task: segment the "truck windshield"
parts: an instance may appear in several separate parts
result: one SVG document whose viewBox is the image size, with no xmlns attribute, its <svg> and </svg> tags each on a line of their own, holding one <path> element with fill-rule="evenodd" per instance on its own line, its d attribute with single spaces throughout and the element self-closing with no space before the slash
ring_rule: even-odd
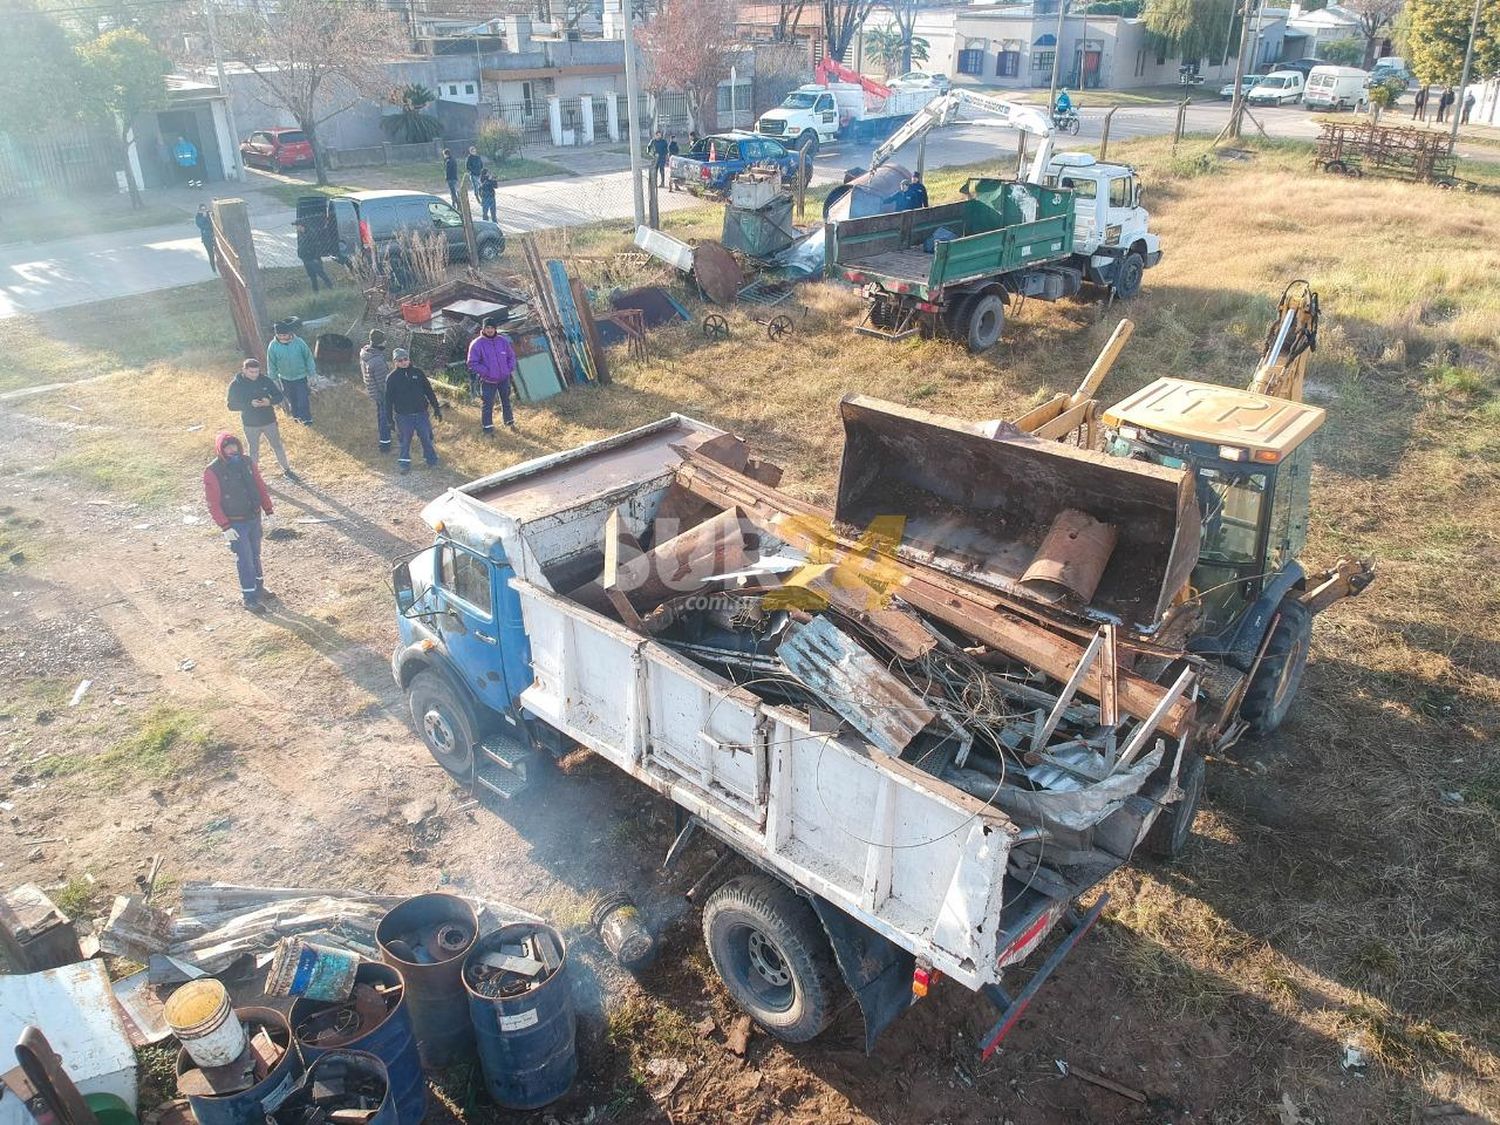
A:
<svg viewBox="0 0 1500 1125">
<path fill-rule="evenodd" d="M 796 109 L 809 109 L 813 107 L 817 97 L 815 93 L 791 92 L 781 104 L 783 108 Z"/>
<path fill-rule="evenodd" d="M 1267 476 L 1263 473 L 1251 473 L 1235 476 L 1213 469 L 1200 469 L 1196 477 L 1196 491 L 1202 515 L 1203 529 L 1201 555 L 1203 560 L 1239 564 L 1257 562 L 1263 504 L 1267 494 Z"/>
</svg>

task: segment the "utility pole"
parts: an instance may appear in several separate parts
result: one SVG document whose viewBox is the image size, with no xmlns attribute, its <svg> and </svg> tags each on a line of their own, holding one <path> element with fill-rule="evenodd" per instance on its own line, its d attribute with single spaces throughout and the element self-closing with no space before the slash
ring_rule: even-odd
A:
<svg viewBox="0 0 1500 1125">
<path fill-rule="evenodd" d="M 1470 76 L 1478 24 L 1481 12 L 1482 0 L 1475 0 L 1467 46 L 1456 99 L 1450 110 L 1452 117 L 1450 131 L 1450 141 L 1449 154 L 1453 152 L 1456 144 L 1464 94 Z"/>
<path fill-rule="evenodd" d="M 226 126 L 230 135 L 230 143 L 235 179 L 242 181 L 245 176 L 239 146 L 239 136 L 235 119 L 232 94 L 227 85 L 220 42 L 217 33 L 216 0 L 208 0 L 205 5 L 211 48 L 215 64 L 218 88 L 224 99 Z"/>
<path fill-rule="evenodd" d="M 1048 112 L 1049 116 L 1056 104 L 1056 99 L 1062 44 L 1064 20 L 1067 0 L 1057 0 L 1058 6 L 1058 16 L 1055 37 L 1054 61 L 1051 73 L 1049 88 Z"/>
<path fill-rule="evenodd" d="M 1246 53 L 1250 19 L 1250 7 L 1252 0 L 1244 0 L 1241 17 L 1242 23 L 1240 46 L 1236 64 L 1230 117 L 1225 132 L 1228 136 L 1238 139 L 1241 135 L 1242 119 L 1244 108 L 1242 81 L 1245 71 Z"/>
<path fill-rule="evenodd" d="M 635 223 L 637 227 L 644 225 L 647 217 L 641 177 L 642 142 L 639 133 L 639 115 L 637 106 L 639 94 L 633 23 L 633 0 L 619 0 L 624 24 L 624 38 L 626 93 L 631 172 Z"/>
</svg>

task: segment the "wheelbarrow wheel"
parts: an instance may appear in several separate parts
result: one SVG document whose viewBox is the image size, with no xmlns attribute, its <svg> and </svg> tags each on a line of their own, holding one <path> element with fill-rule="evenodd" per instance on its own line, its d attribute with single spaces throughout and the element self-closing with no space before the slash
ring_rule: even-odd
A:
<svg viewBox="0 0 1500 1125">
<path fill-rule="evenodd" d="M 719 314 L 710 314 L 704 317 L 702 324 L 702 330 L 705 337 L 711 340 L 724 340 L 730 338 L 730 331 L 727 319 Z"/>
<path fill-rule="evenodd" d="M 767 337 L 773 342 L 780 342 L 785 338 L 791 336 L 794 331 L 794 325 L 790 316 L 783 314 L 773 317 L 767 324 Z"/>
</svg>

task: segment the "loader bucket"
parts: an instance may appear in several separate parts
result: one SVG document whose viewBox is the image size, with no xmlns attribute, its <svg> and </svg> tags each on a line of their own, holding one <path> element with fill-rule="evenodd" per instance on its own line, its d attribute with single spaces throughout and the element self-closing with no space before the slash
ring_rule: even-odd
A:
<svg viewBox="0 0 1500 1125">
<path fill-rule="evenodd" d="M 1198 554 L 1200 526 L 1191 473 L 1114 457 L 1019 433 L 988 438 L 971 423 L 854 394 L 840 404 L 845 434 L 835 513 L 838 523 L 860 530 L 882 515 L 904 517 L 901 555 L 1005 592 L 1150 632 L 1189 578 Z"/>
</svg>

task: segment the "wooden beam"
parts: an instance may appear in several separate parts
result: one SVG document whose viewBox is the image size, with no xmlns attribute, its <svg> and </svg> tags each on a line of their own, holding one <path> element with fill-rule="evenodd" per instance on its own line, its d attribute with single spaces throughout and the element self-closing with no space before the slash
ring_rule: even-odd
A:
<svg viewBox="0 0 1500 1125">
<path fill-rule="evenodd" d="M 1134 324 L 1127 318 L 1120 321 L 1070 400 L 1072 406 L 1095 398 L 1099 387 L 1107 376 L 1133 332 Z"/>
</svg>

